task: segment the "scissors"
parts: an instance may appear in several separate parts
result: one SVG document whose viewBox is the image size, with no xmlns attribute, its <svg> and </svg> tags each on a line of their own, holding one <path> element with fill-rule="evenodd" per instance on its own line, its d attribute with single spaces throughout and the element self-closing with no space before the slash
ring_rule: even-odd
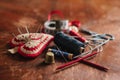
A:
<svg viewBox="0 0 120 80">
<path fill-rule="evenodd" d="M 98 34 L 95 32 L 90 31 L 85 29 L 83 29 L 80 31 L 89 35 L 91 35 L 92 39 L 91 39 L 95 45 L 93 46 L 96 46 L 92 48 L 88 51 L 84 52 L 79 55 L 73 57 L 73 59 L 80 57 L 81 57 L 92 52 L 101 47 L 108 42 L 115 39 L 113 35 L 109 34 Z M 100 43 L 99 40 L 102 40 Z M 99 42 L 99 43 L 98 44 L 98 42 Z"/>
<path fill-rule="evenodd" d="M 115 39 L 113 38 L 115 37 L 109 34 L 99 34 L 95 32 L 88 30 L 84 28 L 83 29 L 82 27 L 81 32 L 91 36 L 93 40 L 97 40 L 102 39 L 107 40 L 109 38 L 111 40 Z"/>
</svg>

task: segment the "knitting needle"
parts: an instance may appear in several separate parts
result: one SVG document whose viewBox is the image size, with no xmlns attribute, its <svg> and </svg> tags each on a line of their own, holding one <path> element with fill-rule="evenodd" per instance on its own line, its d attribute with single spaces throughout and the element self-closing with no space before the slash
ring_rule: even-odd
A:
<svg viewBox="0 0 120 80">
<path fill-rule="evenodd" d="M 109 69 L 105 67 L 95 63 L 91 62 L 90 62 L 87 60 L 83 59 L 81 62 L 91 66 L 103 71 L 107 72 Z"/>
<path fill-rule="evenodd" d="M 93 52 L 93 53 L 87 55 L 80 58 L 78 58 L 65 64 L 60 66 L 56 68 L 56 70 L 61 69 L 62 69 L 76 63 L 82 60 L 92 56 L 96 54 L 97 54 L 97 52 Z"/>
<path fill-rule="evenodd" d="M 84 59 L 79 62 L 81 62 L 88 65 L 98 69 L 103 71 L 107 72 L 109 69 L 105 67 L 95 63 L 91 62 L 90 62 L 87 60 Z M 61 69 L 56 69 L 57 71 Z M 65 68 L 60 68 L 63 69 Z"/>
<path fill-rule="evenodd" d="M 81 61 L 81 62 L 91 66 L 104 71 L 107 71 L 108 69 L 98 64 L 93 63 L 88 61 L 84 59 L 84 60 Z M 66 59 L 63 54 L 62 51 L 60 53 L 62 57 Z M 48 51 L 51 51 L 53 49 L 48 49 Z M 57 54 L 57 50 L 56 53 L 54 54 Z M 54 52 L 55 52 L 55 51 L 54 50 Z M 68 54 L 69 54 L 69 53 L 68 52 Z"/>
<path fill-rule="evenodd" d="M 75 56 L 74 59 L 76 58 L 79 58 L 77 59 L 76 60 L 66 63 L 66 64 L 61 66 L 56 69 L 57 71 L 57 69 L 61 69 L 65 67 L 73 64 L 79 61 L 79 59 L 80 59 L 80 62 L 82 58 L 82 61 L 84 57 L 88 56 L 91 57 L 88 55 L 92 55 L 90 54 L 89 54 L 81 58 L 78 57 L 82 56 L 81 55 Z M 109 39 L 105 41 L 101 44 L 92 49 L 92 51 L 93 51 L 106 43 L 111 39 Z M 84 54 L 91 52 L 91 50 L 87 52 L 84 52 Z M 95 66 L 97 66 L 96 64 Z M 92 54 L 93 54 L 93 53 L 92 52 Z M 106 69 L 107 71 L 107 68 Z"/>
</svg>

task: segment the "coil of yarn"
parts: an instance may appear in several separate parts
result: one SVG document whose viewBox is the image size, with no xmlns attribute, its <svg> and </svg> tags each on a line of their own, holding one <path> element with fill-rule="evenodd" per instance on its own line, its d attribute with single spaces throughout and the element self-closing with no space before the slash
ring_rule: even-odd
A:
<svg viewBox="0 0 120 80">
<path fill-rule="evenodd" d="M 73 53 L 75 55 L 73 56 L 81 54 L 84 50 L 85 44 L 75 39 L 74 38 L 67 35 L 62 32 L 58 32 L 54 37 L 54 41 L 57 46 L 61 49 L 70 53 Z"/>
<path fill-rule="evenodd" d="M 47 50 L 53 52 L 55 56 L 62 57 L 64 57 L 68 59 L 72 60 L 73 54 L 65 52 L 60 50 L 53 49 L 49 49 Z"/>
</svg>

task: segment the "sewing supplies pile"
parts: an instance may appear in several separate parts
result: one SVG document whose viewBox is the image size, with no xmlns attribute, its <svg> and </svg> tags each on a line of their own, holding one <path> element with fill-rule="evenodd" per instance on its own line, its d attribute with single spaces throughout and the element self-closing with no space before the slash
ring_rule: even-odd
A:
<svg viewBox="0 0 120 80">
<path fill-rule="evenodd" d="M 55 46 L 54 48 L 52 47 L 48 48 L 45 58 L 45 63 L 49 64 L 54 63 L 55 63 L 55 57 L 60 58 L 66 61 L 66 63 L 62 65 L 57 67 L 56 70 L 59 70 L 64 69 L 78 62 L 81 62 L 86 63 L 93 66 L 94 67 L 101 70 L 106 71 L 109 69 L 98 64 L 93 63 L 89 61 L 88 60 L 92 58 L 97 54 L 103 50 L 103 45 L 110 41 L 114 39 L 114 38 L 112 35 L 108 34 L 99 34 L 86 29 L 80 29 L 80 33 L 81 32 L 89 36 L 86 38 L 82 36 L 79 34 L 80 22 L 77 20 L 72 21 L 66 20 L 51 20 L 51 16 L 55 14 L 59 15 L 62 19 L 63 18 L 63 14 L 59 11 L 55 10 L 56 11 L 51 11 L 49 15 L 48 14 L 48 19 L 44 24 L 44 26 L 41 33 L 35 32 L 37 33 L 29 33 L 28 29 L 25 26 L 27 33 L 22 33 L 22 32 L 18 27 L 18 30 L 20 34 L 11 39 L 9 43 L 12 48 L 7 50 L 12 54 L 18 53 L 23 56 L 26 57 L 30 58 L 34 58 L 38 56 L 43 53 L 44 50 L 46 50 L 46 47 L 52 42 L 54 42 Z"/>
</svg>

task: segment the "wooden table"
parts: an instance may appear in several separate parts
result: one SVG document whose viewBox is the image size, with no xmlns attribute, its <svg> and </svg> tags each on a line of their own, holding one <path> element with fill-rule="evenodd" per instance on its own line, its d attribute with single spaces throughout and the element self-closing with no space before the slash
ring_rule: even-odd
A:
<svg viewBox="0 0 120 80">
<path fill-rule="evenodd" d="M 0 80 L 119 80 L 120 78 L 120 35 L 119 37 L 120 29 L 120 1 L 118 0 L 67 0 L 0 0 L 0 52 Z M 82 24 L 81 28 L 82 27 L 87 28 L 102 34 L 103 33 L 107 33 L 111 34 L 115 36 L 115 40 L 110 42 L 104 46 L 104 50 L 98 55 L 93 59 L 89 61 L 105 66 L 111 69 L 107 72 L 104 72 L 86 65 L 81 63 L 78 64 L 72 67 L 62 71 L 55 73 L 54 71 L 56 67 L 64 63 L 63 61 L 58 61 L 57 59 L 55 64 L 47 65 L 43 64 L 44 58 L 44 54 L 41 55 L 34 59 L 28 59 L 24 58 L 17 54 L 16 55 L 12 55 L 7 52 L 8 46 L 7 48 L 7 44 L 13 37 L 11 33 L 14 33 L 15 35 L 19 34 L 17 30 L 17 27 L 21 28 L 21 26 L 32 25 L 28 27 L 30 32 L 35 32 L 39 23 L 43 25 L 47 18 L 48 13 L 52 10 L 57 10 L 55 9 L 62 11 L 64 15 L 64 19 L 75 20 L 80 20 Z M 23 33 L 25 33 L 25 30 L 23 30 Z"/>
</svg>

